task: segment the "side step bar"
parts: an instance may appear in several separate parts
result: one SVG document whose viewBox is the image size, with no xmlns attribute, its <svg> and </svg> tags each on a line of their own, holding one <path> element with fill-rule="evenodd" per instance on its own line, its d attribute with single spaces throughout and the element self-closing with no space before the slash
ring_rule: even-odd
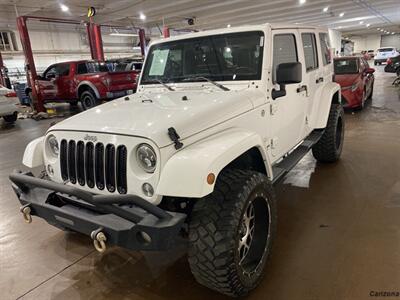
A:
<svg viewBox="0 0 400 300">
<path fill-rule="evenodd" d="M 314 130 L 298 147 L 285 157 L 279 162 L 272 167 L 273 173 L 273 184 L 277 183 L 281 179 L 305 156 L 309 151 L 319 140 L 322 136 L 325 130 Z"/>
</svg>

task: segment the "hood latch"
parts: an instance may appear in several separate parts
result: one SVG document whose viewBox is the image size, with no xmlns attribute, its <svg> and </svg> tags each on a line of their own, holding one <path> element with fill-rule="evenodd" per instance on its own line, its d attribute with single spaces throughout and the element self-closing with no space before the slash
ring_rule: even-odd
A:
<svg viewBox="0 0 400 300">
<path fill-rule="evenodd" d="M 170 127 L 169 129 L 168 127 L 168 134 L 170 138 L 174 143 L 175 145 L 175 149 L 178 150 L 183 147 L 183 143 L 182 143 L 179 141 L 180 137 L 176 131 L 174 127 Z"/>
</svg>

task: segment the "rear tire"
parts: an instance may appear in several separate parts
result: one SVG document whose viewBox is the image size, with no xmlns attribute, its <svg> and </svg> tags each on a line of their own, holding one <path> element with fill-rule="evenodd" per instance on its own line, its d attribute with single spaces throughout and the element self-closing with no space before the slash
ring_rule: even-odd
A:
<svg viewBox="0 0 400 300">
<path fill-rule="evenodd" d="M 83 110 L 86 110 L 94 107 L 100 104 L 100 102 L 96 97 L 93 91 L 89 90 L 85 90 L 80 96 L 80 102 L 81 100 Z"/>
<path fill-rule="evenodd" d="M 325 163 L 329 163 L 336 162 L 340 157 L 342 151 L 344 139 L 344 129 L 345 125 L 344 118 L 344 112 L 342 106 L 339 104 L 332 104 L 329 115 L 327 125 L 325 129 L 324 133 L 318 142 L 313 146 L 312 151 L 313 155 L 317 161 Z"/>
<path fill-rule="evenodd" d="M 196 280 L 201 284 L 209 288 L 229 296 L 244 296 L 259 285 L 264 273 L 265 266 L 271 250 L 277 224 L 276 207 L 276 201 L 271 184 L 265 175 L 254 171 L 232 170 L 226 170 L 219 176 L 213 193 L 197 201 L 192 212 L 189 227 L 189 262 L 191 270 Z"/>
<path fill-rule="evenodd" d="M 18 116 L 18 114 L 19 113 L 15 112 L 11 115 L 9 115 L 3 116 L 3 117 L 5 121 L 5 122 L 13 124 L 11 123 L 13 123 L 17 120 Z"/>
</svg>

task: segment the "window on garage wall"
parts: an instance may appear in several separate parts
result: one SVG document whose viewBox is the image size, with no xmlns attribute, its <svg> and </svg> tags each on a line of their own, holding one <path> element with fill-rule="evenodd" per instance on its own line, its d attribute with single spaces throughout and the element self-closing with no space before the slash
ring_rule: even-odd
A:
<svg viewBox="0 0 400 300">
<path fill-rule="evenodd" d="M 0 31 L 0 51 L 15 51 L 17 50 L 16 45 L 14 33 L 9 31 Z"/>
<path fill-rule="evenodd" d="M 302 33 L 302 40 L 304 52 L 306 69 L 307 72 L 318 68 L 318 60 L 316 42 L 315 34 L 311 33 Z"/>
<path fill-rule="evenodd" d="M 294 34 L 276 34 L 273 39 L 273 82 L 275 82 L 277 66 L 282 63 L 298 62 L 296 40 Z"/>
</svg>

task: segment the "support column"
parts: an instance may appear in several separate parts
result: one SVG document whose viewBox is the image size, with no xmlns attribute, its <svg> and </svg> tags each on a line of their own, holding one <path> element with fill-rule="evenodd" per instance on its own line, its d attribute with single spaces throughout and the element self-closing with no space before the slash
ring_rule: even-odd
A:
<svg viewBox="0 0 400 300">
<path fill-rule="evenodd" d="M 104 55 L 102 39 L 101 30 L 101 26 L 93 23 L 92 25 L 93 27 L 93 31 L 92 31 L 94 39 L 94 44 L 96 55 L 96 59 L 100 61 L 104 61 Z"/>
<path fill-rule="evenodd" d="M 0 51 L 0 84 L 4 86 L 5 86 L 5 80 L 4 75 L 5 77 L 4 70 L 4 65 L 1 53 Z"/>
<path fill-rule="evenodd" d="M 146 43 L 145 34 L 145 30 L 143 29 L 139 29 L 139 37 L 141 52 L 142 56 L 145 56 Z"/>
<path fill-rule="evenodd" d="M 96 59 L 97 55 L 96 56 L 95 50 L 96 50 L 92 43 L 94 39 L 92 36 L 93 36 L 92 32 L 92 28 L 91 23 L 86 23 L 86 27 L 88 42 L 90 50 L 91 56 L 91 57 L 93 60 Z"/>
<path fill-rule="evenodd" d="M 32 90 L 32 100 L 34 108 L 39 112 L 45 112 L 44 104 L 42 98 L 40 94 L 37 90 L 37 74 L 32 51 L 30 39 L 26 23 L 26 17 L 22 16 L 17 18 L 17 25 L 25 58 L 25 65 L 26 73 L 28 84 Z"/>
<path fill-rule="evenodd" d="M 170 36 L 170 30 L 168 26 L 164 26 L 163 29 L 163 34 L 164 38 L 169 38 Z"/>
</svg>

